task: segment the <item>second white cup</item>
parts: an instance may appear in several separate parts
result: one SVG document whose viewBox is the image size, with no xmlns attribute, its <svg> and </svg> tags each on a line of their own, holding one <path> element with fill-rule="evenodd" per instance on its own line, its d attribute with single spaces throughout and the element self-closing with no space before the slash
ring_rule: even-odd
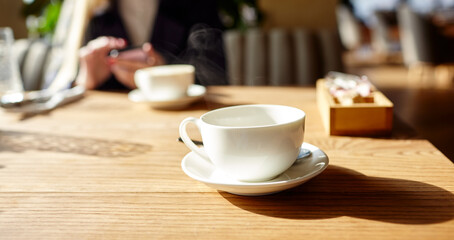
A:
<svg viewBox="0 0 454 240">
<path fill-rule="evenodd" d="M 195 78 L 195 69 L 193 65 L 180 64 L 168 65 L 157 66 L 136 70 L 134 78 L 137 87 L 144 95 L 149 100 L 161 101 L 172 100 L 187 96 L 187 91 L 190 85 L 194 84 Z"/>
</svg>

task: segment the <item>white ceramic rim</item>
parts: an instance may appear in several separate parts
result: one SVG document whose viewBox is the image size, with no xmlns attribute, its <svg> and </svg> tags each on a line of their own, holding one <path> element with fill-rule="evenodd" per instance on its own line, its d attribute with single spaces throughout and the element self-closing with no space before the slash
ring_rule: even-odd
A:
<svg viewBox="0 0 454 240">
<path fill-rule="evenodd" d="M 142 103 L 178 103 L 192 101 L 196 100 L 203 97 L 206 93 L 206 87 L 205 87 L 201 85 L 193 84 L 188 87 L 187 93 L 188 95 L 181 98 L 169 100 L 147 99 L 144 97 L 142 92 L 138 88 L 130 91 L 128 94 L 129 99 L 133 102 Z M 195 92 L 196 94 L 191 93 L 191 92 Z M 137 97 L 134 95 L 138 95 Z"/>
<path fill-rule="evenodd" d="M 155 66 L 139 69 L 138 71 L 144 72 L 146 74 L 154 74 L 153 71 L 160 71 L 163 69 L 181 68 L 182 70 L 183 71 L 177 73 L 181 74 L 182 73 L 193 73 L 195 72 L 195 68 L 193 65 L 189 64 L 166 64 L 168 65 L 163 65 Z M 168 74 L 158 74 L 161 76 L 172 75 L 176 73 L 170 73 Z"/>
<path fill-rule="evenodd" d="M 306 113 L 302 110 L 298 108 L 284 105 L 264 104 L 247 104 L 245 105 L 240 105 L 220 108 L 213 110 L 210 111 L 204 114 L 200 117 L 200 119 L 203 123 L 204 124 L 214 127 L 222 129 L 242 129 L 246 128 L 251 129 L 266 128 L 278 126 L 281 126 L 293 123 L 301 119 L 305 119 L 306 115 Z M 229 126 L 217 125 L 206 122 L 204 119 L 206 116 L 217 113 L 217 112 L 229 109 L 252 107 L 250 106 L 269 107 L 282 107 L 298 111 L 303 115 L 300 118 L 280 123 L 274 124 L 255 126 Z"/>
</svg>

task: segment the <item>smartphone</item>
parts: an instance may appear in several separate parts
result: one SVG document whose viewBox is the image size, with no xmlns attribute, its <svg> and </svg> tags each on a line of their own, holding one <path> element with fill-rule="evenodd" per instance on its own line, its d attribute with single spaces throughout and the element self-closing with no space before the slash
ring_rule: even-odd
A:
<svg viewBox="0 0 454 240">
<path fill-rule="evenodd" d="M 131 46 L 133 47 L 128 47 L 121 49 L 114 49 L 109 52 L 109 57 L 116 58 L 123 60 L 139 61 L 146 62 L 148 57 L 146 53 L 143 51 L 141 47 L 135 47 Z"/>
</svg>

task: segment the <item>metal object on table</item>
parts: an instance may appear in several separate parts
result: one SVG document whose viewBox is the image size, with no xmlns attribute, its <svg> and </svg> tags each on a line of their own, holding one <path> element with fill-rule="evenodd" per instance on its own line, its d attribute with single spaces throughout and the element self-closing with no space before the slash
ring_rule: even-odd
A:
<svg viewBox="0 0 454 240">
<path fill-rule="evenodd" d="M 17 92 L 5 94 L 0 98 L 0 107 L 7 109 L 13 108 L 17 108 L 33 103 L 40 103 L 48 101 L 52 96 L 52 92 L 47 90 L 39 90 L 41 91 L 21 92 Z"/>
<path fill-rule="evenodd" d="M 72 88 L 62 90 L 57 92 L 53 92 L 45 90 L 26 93 L 14 93 L 3 95 L 0 100 L 0 106 L 6 110 L 10 112 L 33 113 L 38 113 L 48 111 L 65 104 L 79 99 L 82 97 L 85 91 L 85 88 L 81 86 L 77 86 Z"/>
<path fill-rule="evenodd" d="M 203 142 L 201 141 L 195 140 L 191 140 L 195 143 L 194 144 L 201 146 L 203 146 Z M 180 138 L 179 136 L 178 141 L 184 143 L 181 137 Z"/>
</svg>

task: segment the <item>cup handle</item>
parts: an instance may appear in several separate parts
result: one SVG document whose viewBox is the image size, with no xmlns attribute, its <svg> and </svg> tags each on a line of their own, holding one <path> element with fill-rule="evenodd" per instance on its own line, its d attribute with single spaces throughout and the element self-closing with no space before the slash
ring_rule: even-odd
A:
<svg viewBox="0 0 454 240">
<path fill-rule="evenodd" d="M 186 130 L 187 124 L 192 123 L 194 123 L 197 127 L 200 132 L 200 119 L 192 117 L 188 117 L 181 122 L 179 128 L 179 133 L 181 138 L 187 147 L 195 153 L 204 159 L 211 162 L 211 161 L 208 156 L 205 152 L 201 150 L 201 148 L 196 145 L 189 137 Z"/>
</svg>

